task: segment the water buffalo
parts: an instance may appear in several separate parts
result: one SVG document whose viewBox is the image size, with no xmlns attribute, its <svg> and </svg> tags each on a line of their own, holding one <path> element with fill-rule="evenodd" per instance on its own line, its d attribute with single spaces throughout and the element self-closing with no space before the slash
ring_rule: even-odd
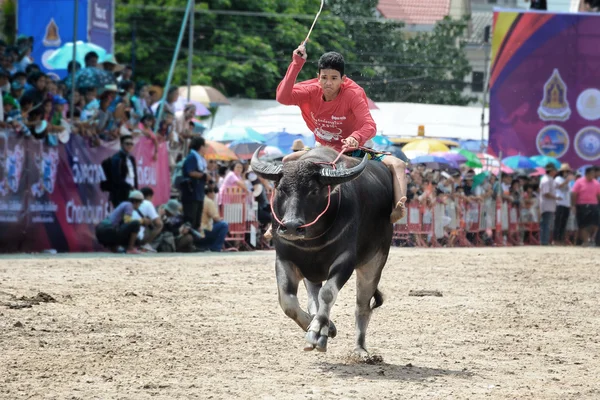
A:
<svg viewBox="0 0 600 400">
<path fill-rule="evenodd" d="M 251 161 L 252 170 L 261 177 L 277 182 L 272 203 L 273 219 L 273 238 L 276 251 L 276 275 L 280 305 L 287 316 L 294 320 L 307 333 L 305 350 L 326 351 L 328 337 L 335 338 L 337 331 L 330 319 L 330 314 L 338 293 L 355 270 L 357 275 L 356 326 L 356 354 L 363 357 L 368 356 L 365 344 L 365 337 L 372 310 L 382 305 L 383 297 L 377 287 L 388 256 L 392 235 L 392 225 L 389 217 L 393 203 L 392 180 L 390 172 L 382 163 L 343 156 L 334 169 L 329 164 L 338 154 L 330 148 L 320 147 L 310 151 L 297 160 L 277 165 L 259 160 L 257 150 Z M 303 279 L 308 293 L 308 313 L 301 308 L 297 297 L 298 285 Z"/>
</svg>

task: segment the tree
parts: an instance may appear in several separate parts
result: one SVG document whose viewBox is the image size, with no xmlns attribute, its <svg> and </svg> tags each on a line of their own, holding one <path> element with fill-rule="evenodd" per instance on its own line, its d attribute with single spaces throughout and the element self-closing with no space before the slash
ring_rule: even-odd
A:
<svg viewBox="0 0 600 400">
<path fill-rule="evenodd" d="M 462 95 L 463 81 L 471 71 L 460 41 L 466 30 L 468 19 L 456 21 L 447 18 L 436 25 L 433 32 L 409 36 L 402 30 L 403 23 L 375 18 L 378 0 L 328 0 L 308 44 L 309 60 L 298 79 L 308 79 L 316 75 L 316 63 L 321 53 L 334 50 L 341 52 L 346 58 L 348 76 L 364 86 L 369 97 L 376 101 L 401 101 L 446 104 L 467 104 L 470 99 Z M 193 84 L 213 85 L 231 97 L 274 99 L 276 89 L 290 62 L 292 52 L 304 39 L 320 4 L 318 0 L 211 0 L 201 3 L 197 0 L 194 28 Z M 121 59 L 130 59 L 135 52 L 135 75 L 143 79 L 160 84 L 166 80 L 187 0 L 157 0 L 152 7 L 145 4 L 146 0 L 127 0 L 117 5 L 117 56 Z M 187 31 L 179 56 L 173 79 L 173 84 L 185 84 L 187 76 Z"/>
</svg>

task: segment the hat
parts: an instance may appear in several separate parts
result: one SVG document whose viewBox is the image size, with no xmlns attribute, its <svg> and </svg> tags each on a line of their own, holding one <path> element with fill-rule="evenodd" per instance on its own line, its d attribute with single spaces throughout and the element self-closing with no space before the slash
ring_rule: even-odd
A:
<svg viewBox="0 0 600 400">
<path fill-rule="evenodd" d="M 142 201 L 144 200 L 144 196 L 142 192 L 137 190 L 130 192 L 129 196 L 129 200 L 135 200 Z"/>
<path fill-rule="evenodd" d="M 66 99 L 65 99 L 59 95 L 54 95 L 52 99 L 53 104 L 62 105 L 66 104 L 68 103 Z"/>
<path fill-rule="evenodd" d="M 13 91 L 14 90 L 20 90 L 24 89 L 24 85 L 23 85 L 19 82 L 15 80 L 16 81 L 13 81 L 11 85 Z"/>
<path fill-rule="evenodd" d="M 168 201 L 164 207 L 170 214 L 175 215 L 179 214 L 181 209 L 181 205 L 177 200 L 173 199 L 172 199 Z"/>
<path fill-rule="evenodd" d="M 3 104 L 7 104 L 11 105 L 16 108 L 19 108 L 19 104 L 14 98 L 14 97 L 9 94 L 5 94 L 3 97 Z"/>
<path fill-rule="evenodd" d="M 295 139 L 292 146 L 292 151 L 300 151 L 304 150 L 305 146 L 302 140 L 300 139 Z"/>
<path fill-rule="evenodd" d="M 114 55 L 112 54 L 106 54 L 103 59 L 102 64 L 107 63 L 114 64 L 115 66 L 114 71 L 117 72 L 122 70 L 126 67 L 125 66 L 118 63 Z"/>
<path fill-rule="evenodd" d="M 559 172 L 566 171 L 573 171 L 568 163 L 562 163 L 560 167 Z"/>
</svg>

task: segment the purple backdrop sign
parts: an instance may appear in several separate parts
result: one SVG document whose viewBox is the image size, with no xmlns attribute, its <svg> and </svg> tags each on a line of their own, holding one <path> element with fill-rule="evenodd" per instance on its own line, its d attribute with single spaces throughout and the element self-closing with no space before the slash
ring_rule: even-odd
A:
<svg viewBox="0 0 600 400">
<path fill-rule="evenodd" d="M 490 78 L 490 150 L 497 155 L 501 152 L 503 157 L 520 154 L 526 156 L 545 155 L 557 158 L 562 162 L 568 162 L 574 168 L 589 164 L 600 165 L 600 16 L 593 14 L 558 14 L 543 12 L 494 12 L 493 62 Z"/>
</svg>

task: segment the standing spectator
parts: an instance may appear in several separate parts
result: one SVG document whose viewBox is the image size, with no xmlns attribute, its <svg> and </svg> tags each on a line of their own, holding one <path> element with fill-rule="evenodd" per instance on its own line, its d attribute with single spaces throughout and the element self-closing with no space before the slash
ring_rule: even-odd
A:
<svg viewBox="0 0 600 400">
<path fill-rule="evenodd" d="M 585 176 L 578 179 L 575 183 L 572 190 L 572 202 L 576 207 L 576 215 L 580 238 L 583 246 L 594 246 L 593 241 L 597 232 L 600 221 L 599 203 L 600 197 L 600 184 L 596 179 L 595 167 L 590 167 L 585 170 Z"/>
<path fill-rule="evenodd" d="M 245 182 L 242 175 L 244 168 L 241 162 L 237 161 L 231 165 L 230 170 L 225 177 L 220 187 L 219 198 L 219 204 L 222 204 L 223 196 L 225 190 L 229 188 L 238 188 L 244 190 L 244 192 L 249 192 Z"/>
<path fill-rule="evenodd" d="M 205 191 L 205 185 L 207 180 L 206 173 L 207 164 L 203 156 L 206 148 L 204 138 L 198 137 L 193 139 L 190 145 L 190 152 L 183 164 L 182 171 L 182 175 L 183 179 L 180 185 L 181 198 L 183 206 L 183 213 L 186 221 L 190 223 L 195 230 L 199 230 L 201 223 L 202 214 Z"/>
<path fill-rule="evenodd" d="M 122 71 L 121 75 L 118 79 L 119 82 L 124 81 L 128 81 L 132 80 L 133 70 L 132 66 L 130 65 L 125 65 Z"/>
<path fill-rule="evenodd" d="M 28 80 L 32 87 L 32 88 L 26 91 L 23 96 L 26 97 L 31 98 L 35 106 L 42 103 L 47 97 L 46 83 L 47 79 L 46 74 L 39 72 L 35 72 L 30 75 Z"/>
<path fill-rule="evenodd" d="M 556 191 L 557 198 L 558 196 L 556 213 L 554 225 L 554 232 L 553 236 L 555 244 L 564 244 L 567 224 L 569 218 L 571 206 L 570 183 L 574 177 L 571 169 L 568 163 L 563 163 L 560 168 L 558 174 L 554 180 Z"/>
<path fill-rule="evenodd" d="M 556 203 L 557 199 L 554 179 L 557 173 L 556 167 L 550 162 L 546 167 L 546 173 L 540 182 L 539 188 L 540 188 L 539 202 L 541 215 L 540 230 L 540 239 L 541 245 L 549 245 L 553 222 L 555 221 Z"/>
<path fill-rule="evenodd" d="M 196 241 L 196 246 L 202 248 L 207 248 L 212 252 L 221 252 L 223 248 L 228 231 L 228 226 L 227 222 L 223 220 L 219 214 L 216 202 L 216 194 L 218 193 L 218 189 L 214 186 L 208 187 L 204 201 L 202 216 L 202 225 L 201 230 L 204 234 L 204 238 Z"/>
<path fill-rule="evenodd" d="M 531 4 L 530 9 L 535 10 L 547 10 L 547 0 L 525 0 L 525 2 L 531 2 Z"/>
<path fill-rule="evenodd" d="M 134 142 L 132 136 L 123 136 L 120 138 L 121 146 L 121 150 L 111 157 L 111 168 L 110 181 L 109 199 L 115 208 L 122 202 L 126 200 L 130 191 L 138 188 L 138 182 L 135 158 L 130 153 L 134 147 Z M 140 202 L 144 200 L 143 197 Z"/>
<path fill-rule="evenodd" d="M 163 229 L 163 222 L 152 202 L 154 191 L 148 187 L 143 187 L 140 191 L 144 196 L 144 200 L 134 214 L 133 219 L 136 220 L 140 220 L 140 231 L 138 234 L 138 238 L 141 245 L 141 249 L 151 252 L 157 252 L 151 245 L 155 238 L 160 234 Z"/>
<path fill-rule="evenodd" d="M 96 236 L 98 241 L 104 246 L 110 249 L 114 252 L 118 251 L 118 246 L 125 247 L 127 253 L 136 254 L 140 253 L 135 247 L 136 242 L 140 227 L 140 221 L 132 219 L 133 212 L 139 208 L 144 199 L 143 194 L 138 191 L 133 191 L 127 197 L 128 201 L 122 202 L 119 206 L 115 208 L 111 214 L 96 227 Z"/>
</svg>

